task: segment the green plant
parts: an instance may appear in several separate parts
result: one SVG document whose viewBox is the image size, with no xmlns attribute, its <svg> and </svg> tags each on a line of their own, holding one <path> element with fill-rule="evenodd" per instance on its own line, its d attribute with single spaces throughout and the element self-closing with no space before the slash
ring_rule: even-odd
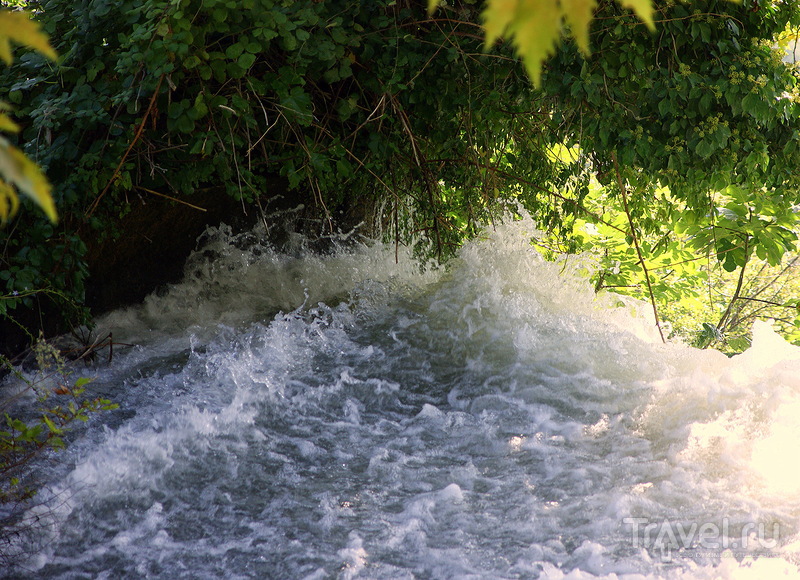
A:
<svg viewBox="0 0 800 580">
<path fill-rule="evenodd" d="M 38 371 L 31 379 L 14 367 L 7 359 L 0 357 L 1 368 L 11 372 L 24 387 L 15 394 L 0 401 L 3 418 L 0 428 L 0 534 L 0 561 L 6 561 L 13 555 L 5 551 L 10 535 L 20 533 L 20 516 L 37 492 L 38 483 L 30 480 L 28 473 L 32 460 L 43 453 L 61 450 L 65 447 L 64 434 L 77 422 L 86 422 L 93 413 L 117 409 L 117 405 L 102 397 L 88 396 L 87 386 L 92 380 L 87 378 L 72 379 L 68 365 L 56 348 L 40 338 L 33 350 Z"/>
<path fill-rule="evenodd" d="M 482 16 L 486 39 L 486 47 L 491 46 L 505 35 L 513 44 L 535 86 L 540 86 L 542 65 L 546 59 L 554 54 L 565 28 L 571 32 L 577 45 L 585 56 L 590 54 L 589 31 L 597 4 L 596 0 L 487 0 Z M 641 21 L 653 30 L 654 1 L 650 0 L 619 0 L 619 4 L 634 11 Z M 428 12 L 433 13 L 442 0 L 428 0 Z"/>
<path fill-rule="evenodd" d="M 652 2 L 655 34 L 616 1 L 599 1 L 591 27 L 571 23 L 589 42 L 565 40 L 543 65 L 540 88 L 533 87 L 507 41 L 486 50 L 481 18 L 488 4 L 469 0 L 450 2 L 428 17 L 423 0 L 331 1 L 101 0 L 80 4 L 58 0 L 30 2 L 62 58 L 58 67 L 34 53 L 23 55 L 8 72 L 0 95 L 31 122 L 21 130 L 27 153 L 47 169 L 62 216 L 57 227 L 25 214 L 0 233 L 1 260 L 6 269 L 17 268 L 4 289 L 9 305 L 25 287 L 83 302 L 85 245 L 119 236 L 133 200 L 159 194 L 190 205 L 195 191 L 218 187 L 254 210 L 270 202 L 270 177 L 282 175 L 305 207 L 308 227 L 326 235 L 337 230 L 339 217 L 355 208 L 375 207 L 374 228 L 398 244 L 414 244 L 420 259 L 446 260 L 464 240 L 520 204 L 567 246 L 579 246 L 570 236 L 575 218 L 622 229 L 636 260 L 619 262 L 647 269 L 684 235 L 696 239 L 695 246 L 740 269 L 754 255 L 776 264 L 792 244 L 792 209 L 798 202 L 798 75 L 772 47 L 776 36 L 800 24 L 799 3 Z M 592 178 L 607 187 L 609 204 L 601 208 L 586 202 Z M 647 275 L 653 295 L 683 288 Z M 38 266 L 23 264 L 32 247 L 42 248 Z M 552 155 L 561 146 L 577 153 L 570 159 Z M 724 213 L 730 203 L 747 211 Z"/>
<path fill-rule="evenodd" d="M 694 213 L 665 187 L 655 190 L 657 208 L 665 208 L 662 213 L 649 216 L 653 222 L 645 229 L 627 216 L 615 188 L 606 188 L 593 181 L 583 202 L 590 214 L 575 220 L 572 235 L 568 240 L 552 235 L 537 241 L 546 256 L 552 258 L 563 252 L 587 252 L 598 261 L 591 278 L 597 291 L 609 291 L 652 302 L 659 318 L 664 324 L 665 337 L 676 338 L 699 347 L 713 346 L 729 353 L 741 352 L 749 347 L 749 334 L 753 321 L 758 318 L 774 320 L 778 330 L 790 341 L 800 342 L 800 314 L 796 308 L 800 285 L 796 240 L 797 218 L 792 214 L 784 214 L 780 220 L 772 219 L 748 211 L 749 197 L 735 188 L 716 193 L 712 198 L 714 211 L 707 215 Z M 644 261 L 636 251 L 630 232 L 633 227 L 638 231 L 638 243 L 645 256 Z M 768 243 L 759 245 L 751 241 L 765 229 L 770 230 Z M 754 246 L 762 248 L 759 255 Z"/>
</svg>

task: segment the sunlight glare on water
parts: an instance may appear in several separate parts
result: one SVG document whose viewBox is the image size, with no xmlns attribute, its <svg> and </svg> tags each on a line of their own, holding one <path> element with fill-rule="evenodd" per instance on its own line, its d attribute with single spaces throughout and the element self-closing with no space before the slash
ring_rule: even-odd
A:
<svg viewBox="0 0 800 580">
<path fill-rule="evenodd" d="M 19 550 L 32 552 L 12 578 L 545 578 L 549 579 L 740 578 L 797 578 L 800 489 L 795 471 L 800 425 L 800 349 L 785 343 L 766 324 L 756 326 L 752 350 L 731 359 L 717 352 L 661 344 L 646 305 L 594 293 L 583 272 L 592 266 L 580 257 L 545 263 L 528 243 L 534 224 L 525 219 L 501 226 L 465 248 L 447 268 L 421 273 L 412 258 L 376 243 L 323 256 L 278 253 L 259 242 L 257 232 L 235 237 L 223 228 L 210 232 L 208 246 L 188 261 L 186 281 L 150 298 L 141 307 L 115 312 L 101 321 L 101 333 L 113 328 L 115 340 L 138 344 L 97 370 L 93 387 L 121 404 L 120 410 L 95 419 L 63 455 L 50 484 L 52 501 L 36 509 L 47 522 L 47 542 L 19 539 Z"/>
</svg>

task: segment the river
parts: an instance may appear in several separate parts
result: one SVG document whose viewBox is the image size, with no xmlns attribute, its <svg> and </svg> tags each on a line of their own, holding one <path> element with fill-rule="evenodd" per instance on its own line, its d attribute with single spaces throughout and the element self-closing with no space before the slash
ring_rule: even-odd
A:
<svg viewBox="0 0 800 580">
<path fill-rule="evenodd" d="M 764 323 L 755 326 L 753 348 L 736 357 L 660 342 L 644 304 L 594 294 L 578 257 L 547 263 L 529 246 L 532 223 L 525 219 L 497 227 L 466 247 L 446 269 L 422 271 L 409 255 L 377 243 L 322 255 L 273 251 L 253 233 L 234 236 L 224 228 L 208 233 L 206 247 L 188 260 L 185 281 L 149 297 L 143 305 L 111 313 L 99 321 L 97 332 L 136 346 L 116 348 L 113 361 L 77 370 L 93 380 L 90 390 L 119 402 L 120 409 L 93 416 L 46 471 L 50 480 L 27 517 L 38 522 L 34 542 L 23 533 L 14 548 L 29 555 L 6 577 L 45 578 L 497 579 L 798 578 L 800 559 L 800 348 L 788 345 Z"/>
</svg>

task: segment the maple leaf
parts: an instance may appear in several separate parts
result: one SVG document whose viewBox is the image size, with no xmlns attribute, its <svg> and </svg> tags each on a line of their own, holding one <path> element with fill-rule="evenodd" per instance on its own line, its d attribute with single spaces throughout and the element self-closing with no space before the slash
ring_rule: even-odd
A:
<svg viewBox="0 0 800 580">
<path fill-rule="evenodd" d="M 51 187 L 40 168 L 21 151 L 10 144 L 4 137 L 0 137 L 0 224 L 4 222 L 17 211 L 18 201 L 14 187 L 37 203 L 52 222 L 56 222 L 57 216 L 55 205 L 51 195 Z M 0 10 L 0 58 L 9 66 L 13 60 L 11 42 L 35 49 L 50 59 L 57 60 L 57 54 L 49 43 L 47 35 L 41 32 L 39 24 L 31 20 L 28 14 L 23 11 Z M 18 132 L 19 126 L 1 111 L 8 111 L 8 105 L 0 102 L 0 131 Z"/>
<path fill-rule="evenodd" d="M 562 14 L 557 0 L 516 0 L 516 11 L 507 28 L 513 44 L 522 58 L 525 67 L 535 86 L 539 86 L 541 78 L 542 65 L 546 59 L 555 52 L 561 32 L 561 22 Z M 484 15 L 485 24 L 488 32 L 488 23 L 491 18 L 505 18 L 506 16 L 491 12 L 500 5 L 504 7 L 512 2 L 508 0 L 490 0 Z"/>
</svg>

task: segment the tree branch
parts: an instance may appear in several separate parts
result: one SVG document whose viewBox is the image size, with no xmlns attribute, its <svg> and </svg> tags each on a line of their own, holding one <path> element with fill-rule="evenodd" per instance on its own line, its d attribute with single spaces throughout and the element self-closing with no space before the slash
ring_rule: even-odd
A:
<svg viewBox="0 0 800 580">
<path fill-rule="evenodd" d="M 624 208 L 630 227 L 631 238 L 638 256 L 638 260 L 643 270 L 656 323 L 662 342 L 666 343 L 659 319 L 657 307 L 651 283 L 649 277 L 649 273 L 642 254 L 636 233 L 632 217 L 629 210 L 626 189 L 622 180 L 615 151 L 611 154 L 616 174 L 618 185 L 622 196 Z"/>
</svg>

